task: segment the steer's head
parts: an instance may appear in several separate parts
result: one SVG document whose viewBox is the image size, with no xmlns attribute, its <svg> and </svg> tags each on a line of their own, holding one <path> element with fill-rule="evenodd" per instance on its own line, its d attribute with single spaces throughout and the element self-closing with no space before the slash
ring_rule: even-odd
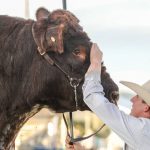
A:
<svg viewBox="0 0 150 150">
<path fill-rule="evenodd" d="M 82 87 L 84 80 L 84 76 L 90 64 L 90 51 L 92 43 L 87 35 L 79 24 L 79 20 L 70 12 L 65 10 L 58 10 L 50 12 L 43 8 L 37 10 L 36 16 L 37 20 L 33 27 L 33 34 L 40 53 L 42 54 L 47 53 L 54 61 L 63 71 L 59 69 L 56 65 L 52 66 L 43 58 L 43 67 L 48 66 L 46 70 L 43 69 L 43 82 L 44 87 L 41 91 L 40 97 L 37 102 L 43 105 L 47 105 L 50 109 L 51 108 L 57 112 L 74 111 L 76 110 L 76 106 L 74 96 L 74 90 L 71 86 L 69 82 L 68 78 L 64 72 L 64 71 L 71 77 L 79 79 L 83 79 L 77 88 L 77 96 L 79 108 L 80 110 L 84 110 L 88 109 L 88 108 L 83 101 Z M 104 68 L 102 70 L 102 83 L 104 87 L 104 91 L 106 92 L 106 97 L 111 101 L 116 101 L 117 94 L 114 92 L 118 91 L 118 88 Z"/>
</svg>

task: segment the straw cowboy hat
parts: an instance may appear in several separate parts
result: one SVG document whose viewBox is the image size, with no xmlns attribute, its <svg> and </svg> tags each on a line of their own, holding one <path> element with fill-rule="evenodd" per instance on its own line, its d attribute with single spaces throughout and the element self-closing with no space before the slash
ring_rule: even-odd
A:
<svg viewBox="0 0 150 150">
<path fill-rule="evenodd" d="M 126 86 L 132 90 L 138 95 L 150 106 L 150 80 L 148 81 L 142 85 L 142 86 L 132 82 L 122 81 L 120 81 L 120 83 Z"/>
</svg>

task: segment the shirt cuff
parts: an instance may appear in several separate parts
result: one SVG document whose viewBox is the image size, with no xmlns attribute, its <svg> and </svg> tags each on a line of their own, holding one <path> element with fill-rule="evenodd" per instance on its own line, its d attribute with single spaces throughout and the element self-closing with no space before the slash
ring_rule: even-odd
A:
<svg viewBox="0 0 150 150">
<path fill-rule="evenodd" d="M 89 80 L 87 81 L 92 80 L 101 82 L 100 73 L 99 71 L 92 71 L 88 73 L 85 75 L 85 81 L 86 81 Z"/>
</svg>

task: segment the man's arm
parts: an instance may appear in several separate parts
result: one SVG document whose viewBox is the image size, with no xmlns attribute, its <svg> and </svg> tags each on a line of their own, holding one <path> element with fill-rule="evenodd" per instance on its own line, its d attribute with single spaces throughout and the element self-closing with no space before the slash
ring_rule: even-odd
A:
<svg viewBox="0 0 150 150">
<path fill-rule="evenodd" d="M 137 141 L 136 135 L 139 134 L 136 132 L 141 130 L 140 129 L 142 125 L 140 122 L 140 120 L 134 117 L 130 116 L 119 110 L 117 106 L 109 102 L 107 98 L 104 97 L 103 86 L 102 88 L 100 77 L 101 69 L 102 53 L 98 47 L 98 46 L 93 44 L 90 56 L 91 64 L 85 76 L 85 81 L 83 86 L 83 90 L 84 100 L 85 102 L 94 113 L 108 126 L 116 133 L 129 145 L 134 148 L 136 147 Z"/>
<path fill-rule="evenodd" d="M 138 119 L 134 117 L 130 116 L 119 110 L 117 106 L 109 102 L 107 98 L 104 97 L 104 94 L 102 85 L 100 84 L 100 80 L 96 78 L 100 75 L 96 72 L 91 72 L 91 73 L 86 75 L 85 82 L 83 86 L 83 90 L 84 100 L 85 102 L 92 111 L 108 126 L 116 133 L 127 143 L 131 146 L 135 146 L 136 140 L 134 137 L 135 136 L 134 129 L 136 129 L 136 124 L 140 125 L 139 124 Z"/>
</svg>

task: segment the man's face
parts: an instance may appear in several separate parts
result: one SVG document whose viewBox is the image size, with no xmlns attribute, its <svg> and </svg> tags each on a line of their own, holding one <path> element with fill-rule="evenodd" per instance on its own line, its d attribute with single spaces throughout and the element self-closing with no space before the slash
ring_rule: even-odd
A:
<svg viewBox="0 0 150 150">
<path fill-rule="evenodd" d="M 147 104 L 143 102 L 142 98 L 141 98 L 137 95 L 133 97 L 132 96 L 131 102 L 133 103 L 130 115 L 137 117 L 143 117 L 145 111 L 147 106 L 149 106 Z"/>
</svg>

